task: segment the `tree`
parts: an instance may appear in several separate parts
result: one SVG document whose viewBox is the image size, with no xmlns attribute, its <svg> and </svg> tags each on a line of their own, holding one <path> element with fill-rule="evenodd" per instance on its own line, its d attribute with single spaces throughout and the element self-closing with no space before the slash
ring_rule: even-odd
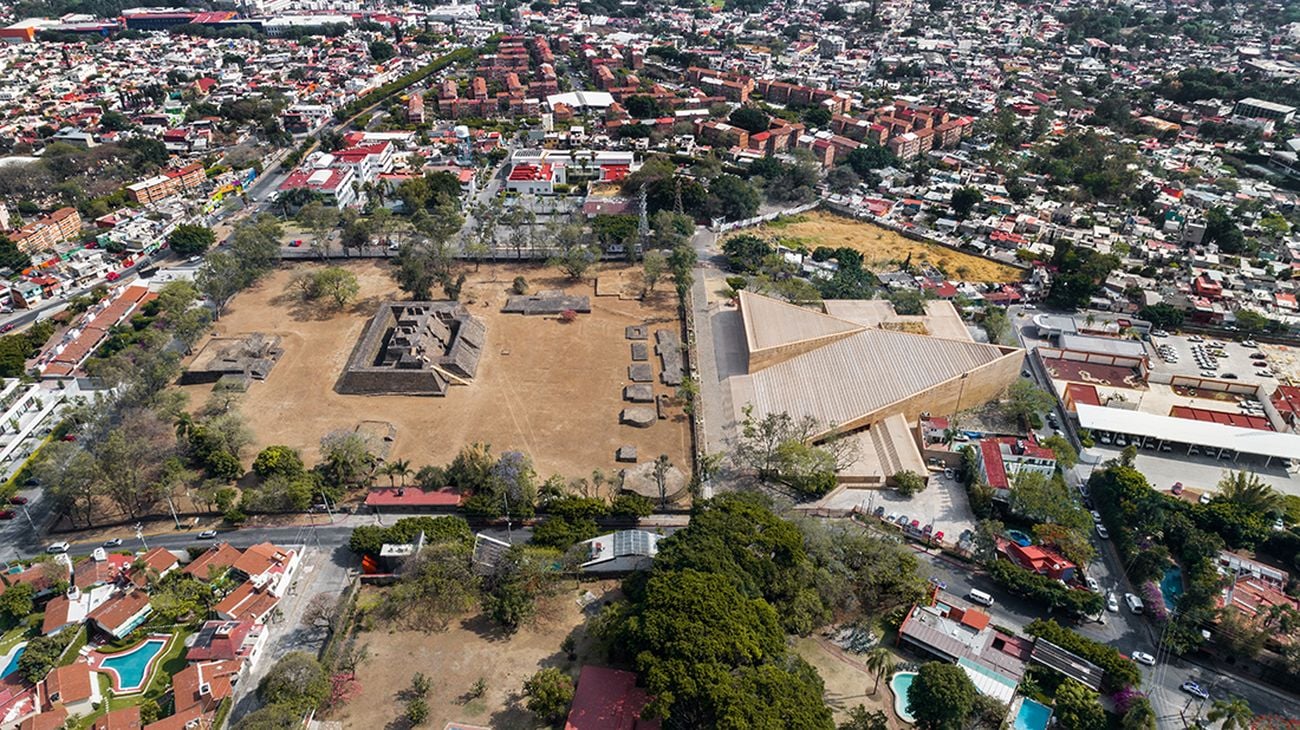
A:
<svg viewBox="0 0 1300 730">
<path fill-rule="evenodd" d="M 1221 730 L 1247 730 L 1253 726 L 1255 717 L 1247 701 L 1239 697 L 1234 697 L 1230 699 L 1214 701 L 1210 710 L 1207 714 L 1207 719 L 1211 722 L 1222 722 Z"/>
<path fill-rule="evenodd" d="M 1055 715 L 1061 727 L 1067 727 L 1073 730 L 1105 730 L 1108 726 L 1106 713 L 1099 702 L 1099 695 L 1073 679 L 1067 679 L 1058 687 L 1055 698 Z"/>
<path fill-rule="evenodd" d="M 373 41 L 368 44 L 368 51 L 371 59 L 377 63 L 383 63 L 396 56 L 396 49 L 390 44 L 383 41 Z"/>
<path fill-rule="evenodd" d="M 964 671 L 954 664 L 930 662 L 921 666 L 909 689 L 907 698 L 908 710 L 916 720 L 917 726 L 923 730 L 960 730 L 974 707 L 976 695 L 976 688 Z"/>
<path fill-rule="evenodd" d="M 830 190 L 841 194 L 853 191 L 862 183 L 862 178 L 849 166 L 843 165 L 832 168 L 826 175 L 826 183 Z"/>
<path fill-rule="evenodd" d="M 1059 475 L 1049 476 L 1040 471 L 1021 469 L 1011 479 L 1009 505 L 1012 512 L 1036 522 L 1046 522 L 1078 529 L 1087 529 L 1090 518 L 1070 497 L 1068 489 Z"/>
<path fill-rule="evenodd" d="M 295 730 L 302 726 L 303 714 L 286 705 L 270 705 L 254 711 L 244 716 L 232 726 L 236 730 Z"/>
<path fill-rule="evenodd" d="M 35 591 L 29 583 L 16 583 L 0 595 L 0 616 L 4 617 L 5 621 L 11 624 L 15 624 L 25 618 L 33 612 Z"/>
<path fill-rule="evenodd" d="M 1245 512 L 1262 515 L 1280 513 L 1283 505 L 1281 495 L 1269 485 L 1263 481 L 1254 473 L 1241 470 L 1234 472 L 1226 472 L 1218 483 L 1218 497 L 1241 508 Z"/>
<path fill-rule="evenodd" d="M 1176 329 L 1184 323 L 1185 315 L 1181 310 L 1168 303 L 1161 302 L 1153 305 L 1141 308 L 1137 313 L 1140 318 L 1151 322 L 1154 327 L 1165 329 Z"/>
<path fill-rule="evenodd" d="M 260 477 L 265 479 L 275 475 L 291 477 L 301 474 L 304 470 L 304 464 L 297 450 L 285 445 L 271 445 L 262 450 L 255 458 L 252 469 Z"/>
<path fill-rule="evenodd" d="M 167 237 L 168 246 L 178 257 L 189 257 L 203 254 L 214 244 L 216 239 L 215 234 L 211 229 L 204 226 L 191 224 L 179 224 Z"/>
<path fill-rule="evenodd" d="M 1121 730 L 1157 730 L 1157 716 L 1149 700 L 1145 697 L 1141 697 L 1131 705 L 1123 715 L 1120 724 Z"/>
<path fill-rule="evenodd" d="M 1234 312 L 1235 319 L 1238 327 L 1242 332 L 1252 335 L 1261 333 L 1273 326 L 1273 321 L 1264 315 L 1258 313 L 1251 310 L 1241 309 Z"/>
<path fill-rule="evenodd" d="M 264 704 L 286 706 L 301 715 L 320 706 L 329 697 L 330 685 L 324 669 L 315 658 L 304 652 L 290 652 L 278 660 L 262 679 L 257 688 L 257 696 Z"/>
<path fill-rule="evenodd" d="M 926 482 L 921 476 L 914 472 L 909 470 L 904 470 L 895 474 L 893 477 L 895 489 L 903 496 L 910 497 L 923 491 L 926 487 Z"/>
<path fill-rule="evenodd" d="M 196 284 L 199 291 L 213 303 L 214 315 L 217 320 L 224 313 L 231 299 L 248 285 L 251 281 L 233 252 L 217 251 L 208 254 L 196 275 Z"/>
<path fill-rule="evenodd" d="M 589 247 L 580 245 L 569 248 L 553 259 L 548 263 L 561 269 L 571 280 L 580 280 L 596 261 L 596 254 Z"/>
<path fill-rule="evenodd" d="M 29 255 L 19 250 L 12 240 L 0 232 L 0 268 L 7 268 L 16 273 L 23 271 L 31 265 L 31 260 Z"/>
<path fill-rule="evenodd" d="M 1052 451 L 1059 467 L 1065 470 L 1071 469 L 1078 463 L 1078 453 L 1064 436 L 1054 434 L 1044 439 L 1041 444 Z"/>
<path fill-rule="evenodd" d="M 64 648 L 64 642 L 57 637 L 38 636 L 28 641 L 23 654 L 18 660 L 17 673 L 24 679 L 34 684 L 39 683 L 57 663 Z"/>
<path fill-rule="evenodd" d="M 523 691 L 527 708 L 541 719 L 548 722 L 557 722 L 566 716 L 574 695 L 574 685 L 572 679 L 566 674 L 558 669 L 552 667 L 539 670 L 523 683 Z"/>
<path fill-rule="evenodd" d="M 667 259 L 661 250 L 651 250 L 644 253 L 642 265 L 642 275 L 647 291 L 653 293 L 656 284 L 665 272 L 668 266 Z"/>
<path fill-rule="evenodd" d="M 386 593 L 378 611 L 379 616 L 401 627 L 425 631 L 443 631 L 452 619 L 462 615 L 474 605 L 478 594 L 478 579 L 471 569 L 470 548 L 463 542 L 441 539 L 426 533 L 426 538 L 431 544 L 403 565 L 399 582 Z M 356 549 L 357 532 L 363 528 L 358 526 L 349 545 Z M 368 550 L 372 555 L 378 550 Z"/>
<path fill-rule="evenodd" d="M 730 123 L 751 133 L 757 133 L 765 131 L 769 127 L 770 117 L 757 107 L 741 106 L 732 111 L 728 118 Z"/>
<path fill-rule="evenodd" d="M 424 697 L 412 697 L 407 702 L 404 713 L 406 718 L 411 725 L 417 727 L 423 725 L 427 720 L 430 713 L 427 701 Z"/>
<path fill-rule="evenodd" d="M 775 252 L 770 243 L 751 234 L 741 234 L 727 239 L 722 246 L 723 253 L 727 256 L 729 265 L 733 270 L 750 273 L 756 272 L 761 268 L 763 260 Z"/>
<path fill-rule="evenodd" d="M 311 247 L 317 254 L 323 258 L 327 255 L 328 239 L 329 233 L 339 224 L 339 214 L 337 208 L 326 205 L 319 201 L 312 201 L 301 208 L 298 212 L 296 219 L 299 224 L 310 231 L 312 235 Z"/>
<path fill-rule="evenodd" d="M 340 430 L 328 434 L 321 439 L 322 472 L 328 481 L 340 485 L 354 484 L 370 476 L 376 461 L 371 444 L 366 435 L 356 431 Z"/>
<path fill-rule="evenodd" d="M 873 696 L 878 690 L 881 680 L 886 676 L 892 675 L 896 668 L 893 652 L 887 646 L 878 645 L 868 652 L 865 663 L 866 668 L 875 678 L 872 692 Z"/>
<path fill-rule="evenodd" d="M 868 142 L 859 146 L 850 152 L 847 158 L 847 162 L 854 172 L 864 179 L 871 179 L 873 175 L 878 182 L 880 176 L 874 176 L 875 170 L 892 166 L 898 162 L 895 156 L 887 149 L 880 145 Z"/>
<path fill-rule="evenodd" d="M 345 268 L 337 266 L 330 266 L 318 270 L 312 273 L 312 291 L 314 296 L 324 297 L 337 309 L 341 309 L 355 298 L 360 293 L 360 287 L 355 274 Z"/>
<path fill-rule="evenodd" d="M 983 194 L 976 188 L 968 186 L 954 190 L 951 196 L 950 202 L 955 214 L 959 219 L 964 220 L 968 217 L 974 206 L 983 200 Z"/>
<path fill-rule="evenodd" d="M 751 184 L 734 175 L 724 174 L 713 179 L 709 184 L 707 210 L 710 215 L 728 220 L 740 220 L 750 218 L 757 214 L 760 203 L 759 195 Z"/>
<path fill-rule="evenodd" d="M 1217 246 L 1220 252 L 1227 254 L 1240 254 L 1246 247 L 1244 237 L 1228 209 L 1222 206 L 1215 206 L 1206 212 L 1205 230 L 1202 240 L 1204 244 L 1213 244 Z"/>
<path fill-rule="evenodd" d="M 1002 404 L 1002 410 L 1009 417 L 1015 418 L 1023 424 L 1029 423 L 1033 416 L 1046 412 L 1055 405 L 1055 399 L 1051 395 L 1028 379 L 1017 379 L 1008 389 L 1006 399 Z"/>
</svg>

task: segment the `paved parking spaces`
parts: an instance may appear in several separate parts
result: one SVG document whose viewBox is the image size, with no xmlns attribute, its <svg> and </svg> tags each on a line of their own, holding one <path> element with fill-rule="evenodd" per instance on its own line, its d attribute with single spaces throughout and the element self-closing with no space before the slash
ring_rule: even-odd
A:
<svg viewBox="0 0 1300 730">
<path fill-rule="evenodd" d="M 1152 372 L 1200 377 L 1205 373 L 1214 373 L 1219 377 L 1230 374 L 1235 380 L 1248 383 L 1278 383 L 1276 376 L 1272 375 L 1270 367 L 1257 367 L 1255 363 L 1261 361 L 1250 357 L 1261 352 L 1259 348 L 1246 347 L 1240 343 L 1204 338 L 1202 342 L 1196 342 L 1185 336 L 1172 335 L 1163 337 L 1153 337 L 1147 345 L 1150 356 Z M 1172 349 L 1178 359 L 1176 363 L 1167 362 L 1160 354 L 1161 346 Z M 1222 352 L 1223 357 L 1215 356 L 1212 352 Z M 1197 352 L 1202 353 L 1202 359 L 1198 363 Z"/>
<path fill-rule="evenodd" d="M 1230 458 L 1218 459 L 1204 455 L 1188 456 L 1178 447 L 1174 452 L 1166 453 L 1145 449 L 1139 450 L 1135 463 L 1136 468 L 1145 474 L 1152 487 L 1165 492 L 1179 481 L 1187 488 L 1199 492 L 1214 492 L 1219 481 L 1227 471 L 1246 470 L 1253 473 L 1282 493 L 1300 496 L 1300 475 L 1289 472 L 1275 459 L 1270 467 L 1265 468 L 1262 458 L 1244 455 L 1234 462 Z M 1119 457 L 1123 449 L 1100 444 L 1086 450 L 1080 460 L 1089 463 L 1101 463 Z"/>
<path fill-rule="evenodd" d="M 907 516 L 909 522 L 916 519 L 921 527 L 931 523 L 935 532 L 944 532 L 944 542 L 955 543 L 964 530 L 973 529 L 976 521 L 963 486 L 955 480 L 947 478 L 941 473 L 931 473 L 928 488 L 910 498 L 904 497 L 892 489 L 847 489 L 822 506 L 833 509 L 849 509 L 857 507 L 870 514 L 877 508 L 883 508 L 884 515 Z"/>
</svg>

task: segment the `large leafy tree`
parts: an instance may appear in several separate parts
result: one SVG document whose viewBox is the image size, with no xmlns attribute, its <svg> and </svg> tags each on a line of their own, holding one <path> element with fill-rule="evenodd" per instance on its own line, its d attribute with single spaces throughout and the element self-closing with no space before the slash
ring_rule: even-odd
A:
<svg viewBox="0 0 1300 730">
<path fill-rule="evenodd" d="M 1058 687 L 1055 699 L 1055 715 L 1060 726 L 1077 730 L 1106 730 L 1108 723 L 1105 711 L 1099 702 L 1099 695 L 1074 680 L 1068 679 Z"/>
<path fill-rule="evenodd" d="M 917 726 L 923 730 L 961 730 L 975 706 L 976 688 L 964 671 L 952 663 L 930 662 L 921 666 L 908 691 L 908 711 L 915 717 Z"/>
<path fill-rule="evenodd" d="M 329 695 L 330 685 L 325 670 L 315 658 L 305 652 L 291 652 L 279 659 L 263 678 L 257 688 L 258 698 L 267 705 L 282 705 L 302 714 L 320 706 Z"/>
<path fill-rule="evenodd" d="M 169 247 L 177 256 L 188 257 L 203 254 L 215 243 L 215 233 L 209 228 L 205 226 L 192 224 L 180 224 L 168 235 L 167 242 Z"/>
<path fill-rule="evenodd" d="M 710 727 L 720 704 L 715 693 L 729 684 L 732 668 L 757 665 L 784 655 L 784 639 L 775 610 L 763 599 L 746 597 L 729 576 L 688 569 L 659 572 L 647 581 L 643 600 L 628 618 L 625 628 L 626 645 L 655 697 L 654 710 L 679 722 L 697 720 Z"/>
</svg>

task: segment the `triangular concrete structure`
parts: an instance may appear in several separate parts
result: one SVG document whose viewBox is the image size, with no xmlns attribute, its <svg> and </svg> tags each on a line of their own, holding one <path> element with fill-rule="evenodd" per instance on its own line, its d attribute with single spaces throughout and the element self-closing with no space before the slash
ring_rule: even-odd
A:
<svg viewBox="0 0 1300 730">
<path fill-rule="evenodd" d="M 865 326 L 804 307 L 741 290 L 739 294 L 739 305 L 744 325 L 748 358 L 747 369 L 750 373 L 780 363 L 838 340 L 865 331 Z"/>
</svg>

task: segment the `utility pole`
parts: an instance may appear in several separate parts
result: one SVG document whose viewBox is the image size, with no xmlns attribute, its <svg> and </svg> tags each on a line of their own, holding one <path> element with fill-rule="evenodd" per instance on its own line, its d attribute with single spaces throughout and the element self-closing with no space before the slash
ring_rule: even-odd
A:
<svg viewBox="0 0 1300 730">
<path fill-rule="evenodd" d="M 142 523 L 137 522 L 134 527 L 136 537 L 141 543 L 143 547 L 147 552 L 148 546 L 143 534 L 143 528 Z"/>
</svg>

